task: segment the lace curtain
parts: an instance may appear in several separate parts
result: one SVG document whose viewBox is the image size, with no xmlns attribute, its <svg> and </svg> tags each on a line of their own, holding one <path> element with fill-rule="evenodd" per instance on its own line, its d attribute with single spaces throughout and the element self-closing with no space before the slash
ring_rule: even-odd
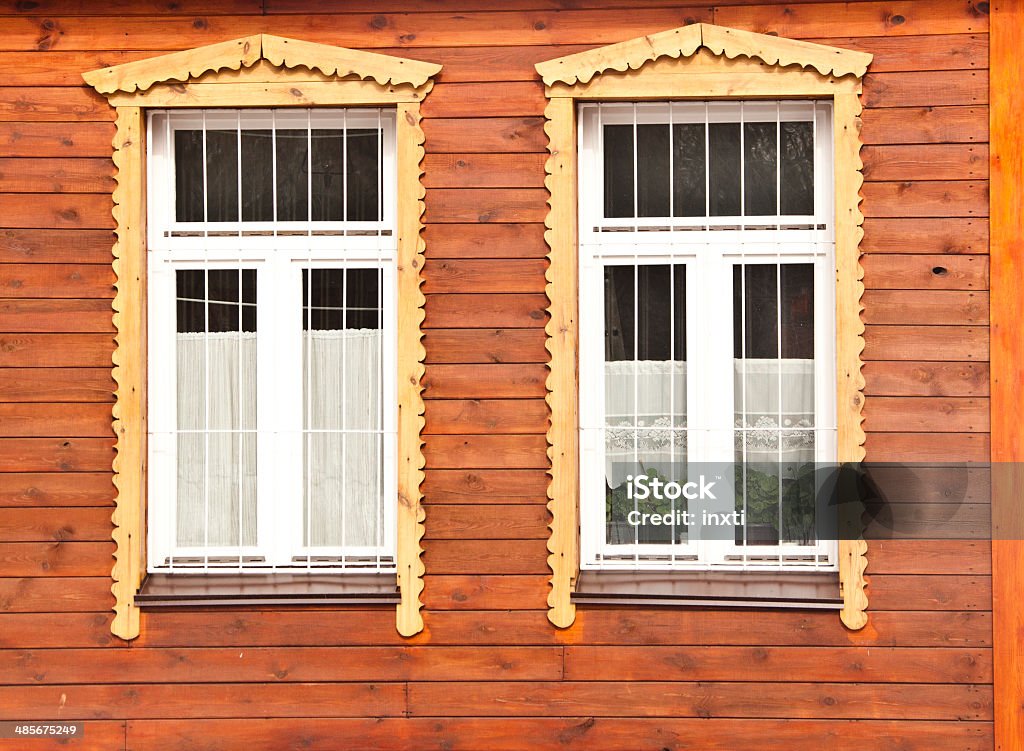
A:
<svg viewBox="0 0 1024 751">
<path fill-rule="evenodd" d="M 179 546 L 251 546 L 257 543 L 256 333 L 181 333 L 177 334 L 178 428 L 176 540 Z M 380 330 L 365 329 L 304 332 L 305 364 L 303 377 L 311 399 L 304 416 L 303 528 L 303 541 L 316 546 L 361 546 L 378 544 L 381 531 L 382 435 L 380 429 Z M 260 468 L 264 472 L 275 472 L 272 465 Z"/>
</svg>

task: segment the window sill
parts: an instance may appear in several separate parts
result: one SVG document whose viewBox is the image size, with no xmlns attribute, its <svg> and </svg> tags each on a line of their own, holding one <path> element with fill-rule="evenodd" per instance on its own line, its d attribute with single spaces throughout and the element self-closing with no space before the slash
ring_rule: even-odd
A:
<svg viewBox="0 0 1024 751">
<path fill-rule="evenodd" d="M 307 574 L 235 574 L 187 575 L 148 574 L 134 600 L 142 608 L 223 605 L 264 606 L 269 605 L 357 605 L 374 604 L 391 605 L 401 602 L 394 573 L 376 574 L 313 575 Z"/>
<path fill-rule="evenodd" d="M 635 572 L 581 571 L 571 598 L 575 604 L 734 607 L 760 608 L 843 609 L 838 572 L 760 572 L 640 571 Z"/>
</svg>

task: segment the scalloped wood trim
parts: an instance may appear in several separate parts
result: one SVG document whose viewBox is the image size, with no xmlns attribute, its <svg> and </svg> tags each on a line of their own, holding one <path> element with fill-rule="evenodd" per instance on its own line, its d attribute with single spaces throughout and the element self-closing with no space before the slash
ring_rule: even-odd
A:
<svg viewBox="0 0 1024 751">
<path fill-rule="evenodd" d="M 203 107 L 311 105 L 366 106 L 393 104 L 397 108 L 398 216 L 398 498 L 397 582 L 402 596 L 396 612 L 396 628 L 405 637 L 423 630 L 421 593 L 425 568 L 421 558 L 424 523 L 421 488 L 425 460 L 422 452 L 424 347 L 421 343 L 425 298 L 420 290 L 425 244 L 422 237 L 425 189 L 421 182 L 424 134 L 420 125 L 419 102 L 434 85 L 428 76 L 415 87 L 407 81 L 376 82 L 344 70 L 344 78 L 311 81 L 319 96 L 296 101 L 295 84 L 280 80 L 279 69 L 256 64 L 260 56 L 232 67 L 231 60 L 244 45 L 234 47 L 213 46 L 219 49 L 216 62 L 207 55 L 191 55 L 209 48 L 155 58 L 186 68 L 160 73 L 155 66 L 130 70 L 136 78 L 105 74 L 128 66 L 83 74 L 99 90 L 109 86 L 109 100 L 117 109 L 113 157 L 117 170 L 113 212 L 117 240 L 113 248 L 116 295 L 113 304 L 116 330 L 113 375 L 117 385 L 113 410 L 116 452 L 113 465 L 114 481 L 118 491 L 112 516 L 115 547 L 111 590 L 115 597 L 112 633 L 126 640 L 139 635 L 139 612 L 134 600 L 145 569 L 146 470 L 145 185 L 145 132 L 142 105 L 178 106 L 167 92 L 201 90 Z M 417 80 L 428 71 L 435 74 L 442 66 L 417 62 L 413 67 L 396 66 L 398 76 Z M 282 47 L 300 60 L 317 48 L 339 49 L 297 42 L 303 47 Z M 239 71 L 229 83 L 214 83 L 220 70 Z M 312 76 L 326 75 L 327 61 L 309 66 Z M 258 102 L 238 95 L 254 89 L 261 92 Z M 202 84 L 190 83 L 188 76 L 210 74 Z M 372 55 L 371 63 L 379 68 L 386 56 Z M 154 81 L 185 81 L 183 85 L 154 85 Z M 354 53 L 357 62 L 364 53 Z"/>
<path fill-rule="evenodd" d="M 423 629 L 421 593 L 425 568 L 421 556 L 423 550 L 420 543 L 425 531 L 420 487 L 424 478 L 421 434 L 424 424 L 424 406 L 421 383 L 424 372 L 425 349 L 422 344 L 425 297 L 421 290 L 425 243 L 422 237 L 425 189 L 421 181 L 425 138 L 420 123 L 419 105 L 415 103 L 398 104 L 396 121 L 398 176 L 398 303 L 397 320 L 398 342 L 398 474 L 397 547 L 398 581 L 402 599 L 397 609 L 397 629 L 402 636 L 413 636 Z"/>
<path fill-rule="evenodd" d="M 552 478 L 548 493 L 552 521 L 548 544 L 551 585 L 548 620 L 562 629 L 571 625 L 576 614 L 571 598 L 579 563 L 576 306 L 577 302 L 576 130 L 575 100 L 653 99 L 814 96 L 833 100 L 836 208 L 838 460 L 848 462 L 864 459 L 862 350 L 864 325 L 860 319 L 863 271 L 859 263 L 859 245 L 862 235 L 860 133 L 860 79 L 872 55 L 699 24 L 542 63 L 536 66 L 547 84 L 546 132 L 549 138 L 546 185 L 550 194 L 545 237 L 550 249 L 547 292 L 551 319 L 546 329 L 551 371 L 547 382 L 551 421 L 547 436 Z M 866 565 L 867 544 L 859 539 L 839 541 L 840 588 L 844 601 L 841 618 L 846 627 L 857 630 L 867 624 Z"/>
<path fill-rule="evenodd" d="M 575 610 L 570 597 L 579 568 L 578 523 L 578 392 L 576 362 L 578 335 L 577 323 L 578 283 L 577 273 L 576 208 L 577 153 L 575 131 L 575 105 L 573 99 L 549 99 L 545 114 L 550 156 L 547 161 L 545 184 L 550 194 L 545 236 L 549 248 L 546 293 L 550 303 L 546 346 L 550 354 L 546 399 L 551 415 L 548 436 L 551 481 L 548 488 L 548 508 L 551 513 L 548 564 L 552 571 L 548 618 L 557 627 L 566 628 L 574 622 Z"/>
<path fill-rule="evenodd" d="M 116 329 L 112 376 L 117 385 L 112 411 L 116 453 L 113 462 L 113 481 L 117 491 L 112 519 L 115 548 L 111 591 L 115 598 L 112 633 L 124 639 L 133 639 L 139 635 L 139 612 L 133 597 L 141 583 L 145 557 L 144 509 L 146 448 L 145 375 L 145 226 L 144 175 L 145 138 L 141 109 L 132 107 L 117 109 L 116 133 L 113 143 L 113 161 L 117 169 L 112 212 L 116 223 L 113 268 L 115 276 L 115 289 L 113 322 Z"/>
<path fill-rule="evenodd" d="M 622 72 L 639 69 L 647 63 L 663 57 L 676 58 L 691 56 L 702 48 L 731 59 L 741 56 L 759 60 L 769 65 L 782 67 L 794 65 L 815 70 L 823 76 L 863 76 L 872 58 L 870 54 L 702 23 L 698 23 L 539 63 L 535 67 L 546 85 L 588 83 L 594 76 L 610 70 Z"/>
<path fill-rule="evenodd" d="M 376 82 L 379 86 L 407 84 L 415 88 L 423 87 L 442 67 L 437 64 L 264 34 L 257 34 L 246 37 L 88 72 L 83 74 L 84 80 L 101 94 L 130 93 L 146 90 L 159 83 L 189 81 L 211 71 L 234 70 L 252 66 L 262 58 L 276 66 L 288 68 L 302 67 L 338 78 L 353 77 Z"/>
<path fill-rule="evenodd" d="M 836 305 L 837 367 L 837 436 L 838 458 L 840 462 L 860 462 L 865 458 L 863 421 L 864 389 L 861 354 L 864 348 L 864 325 L 862 320 L 863 270 L 859 262 L 863 219 L 860 190 L 863 185 L 860 128 L 861 103 L 856 93 L 836 92 L 833 101 L 835 172 Z M 840 618 L 848 628 L 856 630 L 866 626 L 868 601 L 864 574 L 867 564 L 867 543 L 861 539 L 842 539 L 839 544 L 840 585 L 844 603 Z"/>
</svg>

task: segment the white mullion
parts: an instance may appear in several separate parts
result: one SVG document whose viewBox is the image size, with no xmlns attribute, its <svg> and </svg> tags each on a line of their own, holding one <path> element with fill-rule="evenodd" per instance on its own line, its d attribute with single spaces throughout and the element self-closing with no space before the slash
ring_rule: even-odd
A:
<svg viewBox="0 0 1024 751">
<path fill-rule="evenodd" d="M 381 235 L 379 230 L 375 237 L 377 264 L 375 275 L 377 282 L 377 327 L 378 331 L 377 364 L 377 373 L 378 387 L 375 423 L 377 430 L 375 471 L 377 475 L 375 490 L 377 504 L 375 538 L 375 563 L 377 571 L 381 569 L 382 536 L 384 529 L 384 474 L 386 470 L 384 462 L 384 450 L 385 438 L 383 414 L 383 404 L 388 393 L 384 376 L 384 349 L 385 345 L 384 310 L 384 266 Z M 377 123 L 376 134 L 378 143 L 377 156 L 377 220 L 382 223 L 384 219 L 383 198 L 383 162 L 384 134 L 381 113 L 381 108 L 375 110 Z"/>
<path fill-rule="evenodd" d="M 782 348 L 782 276 L 781 269 L 782 261 L 780 248 L 775 267 L 776 273 L 776 302 L 777 356 L 776 371 L 777 393 L 777 466 L 779 476 L 778 483 L 778 554 L 780 567 L 784 563 L 783 542 L 783 437 L 782 370 L 783 353 Z"/>
<path fill-rule="evenodd" d="M 312 533 L 313 500 L 312 466 L 313 439 L 312 428 L 312 363 L 314 341 L 312 320 L 313 298 L 313 269 L 311 245 L 307 245 L 307 251 L 305 275 L 306 279 L 306 309 L 302 311 L 307 327 L 300 332 L 302 342 L 303 356 L 302 360 L 304 373 L 303 398 L 304 421 L 302 439 L 305 460 L 302 478 L 305 500 L 305 519 L 304 544 L 306 555 L 306 566 L 307 572 L 311 569 L 313 548 Z M 312 184 L 312 134 L 310 110 L 306 110 L 307 148 L 307 221 L 311 226 L 313 197 Z"/>
<path fill-rule="evenodd" d="M 209 304 L 210 292 L 209 267 L 204 258 L 203 275 L 204 295 L 204 464 L 204 568 L 209 569 L 209 513 L 210 491 L 209 485 L 210 443 L 210 354 L 209 341 L 210 327 Z M 209 193 L 207 166 L 207 113 L 205 108 L 202 112 L 202 167 L 204 236 L 208 233 L 209 225 L 208 211 Z"/>
<path fill-rule="evenodd" d="M 243 546 L 244 513 L 243 509 L 245 481 L 243 469 L 244 446 L 246 433 L 244 432 L 242 415 L 245 408 L 243 401 L 243 368 L 244 308 L 242 303 L 244 299 L 243 288 L 244 273 L 240 261 L 238 273 L 238 316 L 237 377 L 237 409 L 238 431 L 237 435 L 238 447 L 236 474 L 238 486 L 238 564 L 241 569 L 244 563 Z M 242 210 L 242 160 L 241 137 L 241 114 L 239 110 L 236 114 L 236 142 L 237 212 L 239 224 L 241 224 Z"/>
</svg>

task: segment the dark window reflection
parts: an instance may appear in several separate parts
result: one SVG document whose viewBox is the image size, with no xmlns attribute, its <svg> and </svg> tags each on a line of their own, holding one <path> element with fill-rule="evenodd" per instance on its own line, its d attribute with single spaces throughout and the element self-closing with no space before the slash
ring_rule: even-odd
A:
<svg viewBox="0 0 1024 751">
<path fill-rule="evenodd" d="M 708 130 L 710 158 L 709 176 L 710 190 L 710 216 L 736 216 L 740 214 L 740 184 L 741 172 L 740 127 L 738 123 L 711 123 Z"/>
<path fill-rule="evenodd" d="M 777 159 L 778 128 L 776 123 L 758 123 L 744 124 L 744 207 L 746 216 L 776 215 Z"/>
<path fill-rule="evenodd" d="M 705 216 L 707 211 L 706 198 L 706 133 L 704 124 L 683 124 L 674 126 L 673 160 L 674 174 L 673 178 L 674 204 L 674 215 L 680 217 Z"/>
<path fill-rule="evenodd" d="M 814 359 L 814 295 L 813 264 L 749 264 L 733 266 L 733 304 L 734 326 L 734 358 L 771 359 L 779 358 L 780 339 L 783 359 Z M 781 302 L 778 296 L 781 282 Z"/>
<path fill-rule="evenodd" d="M 176 270 L 177 332 L 256 332 L 256 273 L 255 269 L 203 270 Z"/>
<path fill-rule="evenodd" d="M 303 297 L 303 330 L 381 329 L 381 269 L 355 269 L 315 269 L 302 271 Z"/>
<path fill-rule="evenodd" d="M 814 168 L 813 127 L 811 122 L 783 122 L 781 126 L 781 213 L 785 215 L 810 215 L 814 213 Z"/>
<path fill-rule="evenodd" d="M 605 361 L 638 360 L 668 361 L 672 359 L 685 361 L 685 264 L 660 264 L 633 266 L 605 266 Z"/>
</svg>

